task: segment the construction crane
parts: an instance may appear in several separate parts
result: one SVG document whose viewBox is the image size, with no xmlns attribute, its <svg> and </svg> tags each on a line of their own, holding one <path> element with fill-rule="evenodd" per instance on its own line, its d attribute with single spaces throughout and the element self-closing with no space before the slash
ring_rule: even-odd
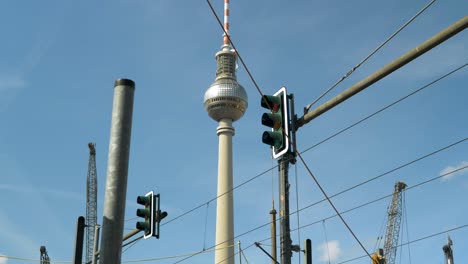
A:
<svg viewBox="0 0 468 264">
<path fill-rule="evenodd" d="M 402 192 L 408 186 L 403 182 L 396 182 L 394 188 L 394 190 L 391 203 L 388 209 L 388 218 L 386 230 L 385 240 L 383 249 L 377 249 L 375 253 L 371 255 L 372 260 L 372 264 L 395 264 L 396 253 L 398 245 L 398 242 L 401 224 L 402 212 Z"/>
<path fill-rule="evenodd" d="M 49 257 L 45 246 L 41 246 L 40 249 L 40 264 L 50 264 L 50 259 Z"/>
<path fill-rule="evenodd" d="M 388 210 L 388 219 L 386 232 L 384 246 L 383 250 L 385 262 L 387 264 L 395 264 L 396 253 L 397 249 L 400 230 L 401 225 L 402 211 L 402 191 L 408 186 L 403 182 L 397 182 L 394 188 L 394 192 L 392 197 L 392 201 Z"/>
<path fill-rule="evenodd" d="M 448 240 L 447 244 L 442 247 L 444 248 L 442 248 L 445 255 L 445 264 L 454 264 L 453 257 L 453 253 L 452 246 L 453 244 L 451 238 L 450 240 L 450 236 L 448 236 Z"/>
<path fill-rule="evenodd" d="M 88 143 L 89 151 L 88 173 L 87 176 L 87 191 L 86 214 L 86 254 L 85 263 L 91 263 L 94 253 L 94 244 L 95 228 L 97 221 L 97 177 L 96 164 L 95 155 L 96 157 L 95 143 Z"/>
<path fill-rule="evenodd" d="M 388 220 L 387 225 L 384 245 L 383 252 L 383 259 L 385 260 L 385 264 L 395 264 L 396 254 L 401 224 L 402 212 L 402 191 L 408 186 L 403 182 L 397 182 L 394 187 L 394 191 L 391 203 L 388 210 Z"/>
</svg>

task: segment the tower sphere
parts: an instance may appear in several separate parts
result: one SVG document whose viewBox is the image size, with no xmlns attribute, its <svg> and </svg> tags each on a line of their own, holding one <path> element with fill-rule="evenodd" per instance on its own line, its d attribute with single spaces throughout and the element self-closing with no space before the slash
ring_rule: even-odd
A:
<svg viewBox="0 0 468 264">
<path fill-rule="evenodd" d="M 217 62 L 217 76 L 214 82 L 205 93 L 204 98 L 204 106 L 210 117 L 219 122 L 222 119 L 230 119 L 233 121 L 240 119 L 246 111 L 248 104 L 248 98 L 245 89 L 237 82 L 235 73 L 236 61 L 236 56 L 234 51 L 225 49 L 216 54 Z"/>
<path fill-rule="evenodd" d="M 223 119 L 230 119 L 235 121 L 241 118 L 247 109 L 247 95 L 245 89 L 235 80 L 226 78 L 215 80 L 206 92 L 204 98 L 204 102 L 205 108 L 211 118 L 212 118 L 216 121 Z"/>
</svg>

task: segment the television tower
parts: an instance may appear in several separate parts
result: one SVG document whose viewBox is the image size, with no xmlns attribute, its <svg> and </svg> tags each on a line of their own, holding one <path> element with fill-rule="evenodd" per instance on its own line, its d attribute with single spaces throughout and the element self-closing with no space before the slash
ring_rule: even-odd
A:
<svg viewBox="0 0 468 264">
<path fill-rule="evenodd" d="M 223 44 L 220 51 L 216 53 L 217 68 L 215 81 L 204 94 L 204 106 L 210 117 L 220 124 L 216 129 L 219 140 L 218 167 L 218 176 L 216 226 L 216 232 L 215 263 L 234 264 L 234 223 L 233 200 L 233 191 L 232 138 L 235 134 L 235 130 L 232 123 L 242 117 L 248 107 L 246 90 L 237 82 L 236 73 L 236 66 L 237 56 L 235 51 L 230 44 L 229 35 L 229 0 L 224 0 L 224 27 L 225 33 L 223 37 Z"/>
</svg>

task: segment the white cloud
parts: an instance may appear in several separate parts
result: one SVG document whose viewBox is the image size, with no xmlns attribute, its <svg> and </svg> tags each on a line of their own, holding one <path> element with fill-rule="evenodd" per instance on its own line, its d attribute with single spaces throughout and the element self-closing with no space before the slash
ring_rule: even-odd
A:
<svg viewBox="0 0 468 264">
<path fill-rule="evenodd" d="M 0 264 L 7 264 L 8 263 L 8 259 L 1 256 L 6 256 L 4 254 L 0 253 Z"/>
<path fill-rule="evenodd" d="M 339 243 L 340 242 L 336 240 L 332 240 L 327 243 L 323 243 L 318 246 L 318 249 L 320 253 L 320 261 L 327 263 L 336 261 L 341 255 L 342 254 L 341 249 Z"/>
<path fill-rule="evenodd" d="M 21 88 L 26 85 L 26 82 L 20 77 L 16 75 L 0 75 L 0 92 L 5 92 Z"/>
<path fill-rule="evenodd" d="M 468 170 L 467 170 L 468 168 L 462 169 L 461 168 L 468 166 L 468 161 L 462 161 L 457 165 L 453 166 L 449 166 L 440 171 L 440 174 L 438 175 L 443 175 L 451 172 L 456 170 L 460 170 L 459 171 L 449 174 L 441 178 L 442 181 L 447 181 L 453 178 L 454 176 L 459 175 L 465 174 Z"/>
</svg>

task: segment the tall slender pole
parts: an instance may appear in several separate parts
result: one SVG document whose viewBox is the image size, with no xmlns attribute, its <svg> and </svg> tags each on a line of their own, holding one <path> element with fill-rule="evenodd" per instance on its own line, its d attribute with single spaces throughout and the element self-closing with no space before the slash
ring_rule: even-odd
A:
<svg viewBox="0 0 468 264">
<path fill-rule="evenodd" d="M 99 250 L 99 239 L 100 225 L 96 225 L 95 227 L 94 238 L 94 248 L 93 253 L 92 264 L 97 264 L 98 254 L 97 254 Z"/>
<path fill-rule="evenodd" d="M 239 264 L 242 264 L 241 251 L 241 243 L 242 242 L 238 241 L 238 248 L 239 260 Z"/>
<path fill-rule="evenodd" d="M 126 79 L 118 79 L 115 82 L 111 129 L 108 160 L 108 164 L 106 185 L 102 232 L 100 259 L 100 264 L 121 264 L 122 242 L 127 184 L 129 157 L 132 121 L 133 103 L 135 84 L 132 80 Z"/>
<path fill-rule="evenodd" d="M 76 233 L 75 247 L 74 254 L 74 264 L 81 264 L 82 260 L 83 250 L 84 234 L 85 222 L 85 217 L 81 216 L 77 218 Z"/>
<path fill-rule="evenodd" d="M 218 174 L 218 188 L 217 193 L 218 197 L 217 204 L 216 229 L 216 240 L 215 263 L 234 264 L 234 229 L 233 194 L 232 190 L 233 186 L 232 146 L 232 137 L 235 132 L 234 127 L 232 127 L 232 120 L 228 119 L 220 119 L 217 134 L 219 138 Z"/>
<path fill-rule="evenodd" d="M 275 264 L 277 261 L 277 255 L 276 244 L 277 240 L 276 239 L 276 213 L 277 213 L 273 206 L 272 210 L 270 211 L 271 219 L 271 254 L 273 258 L 272 263 L 273 264 Z"/>
<path fill-rule="evenodd" d="M 280 206 L 279 211 L 280 233 L 280 243 L 281 249 L 280 256 L 282 264 L 291 264 L 292 251 L 291 250 L 292 242 L 290 236 L 289 206 L 289 191 L 288 172 L 290 160 L 292 159 L 293 155 L 292 153 L 288 152 L 281 157 L 278 161 L 279 177 Z"/>
</svg>

